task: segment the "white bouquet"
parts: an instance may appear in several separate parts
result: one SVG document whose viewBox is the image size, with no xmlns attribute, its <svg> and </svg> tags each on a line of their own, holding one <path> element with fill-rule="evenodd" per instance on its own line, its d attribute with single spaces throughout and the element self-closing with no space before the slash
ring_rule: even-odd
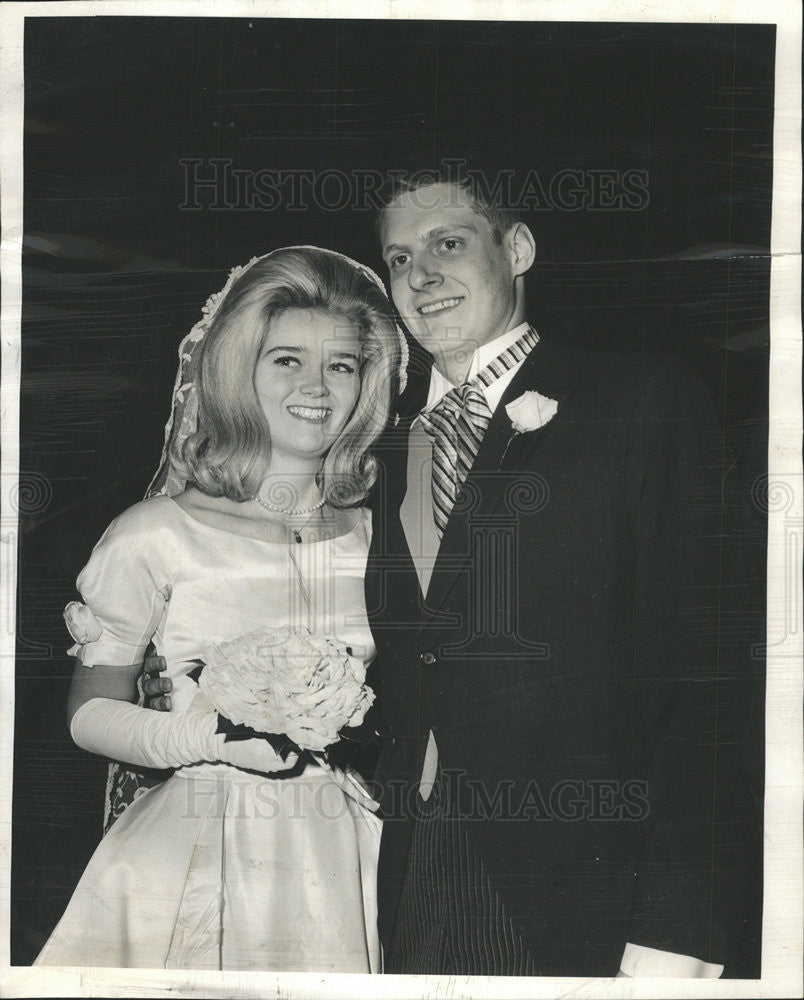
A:
<svg viewBox="0 0 804 1000">
<path fill-rule="evenodd" d="M 280 752 L 295 749 L 322 752 L 339 740 L 343 728 L 360 726 L 375 697 L 374 692 L 365 683 L 365 666 L 346 645 L 329 637 L 286 628 L 261 628 L 232 640 L 212 645 L 197 677 L 201 690 L 223 718 L 218 731 L 227 732 L 232 738 L 265 735 Z"/>
</svg>

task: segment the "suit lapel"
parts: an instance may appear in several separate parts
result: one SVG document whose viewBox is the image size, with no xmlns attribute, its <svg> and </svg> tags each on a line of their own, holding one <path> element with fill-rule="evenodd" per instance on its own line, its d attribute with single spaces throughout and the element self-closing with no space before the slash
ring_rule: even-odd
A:
<svg viewBox="0 0 804 1000">
<path fill-rule="evenodd" d="M 434 613 L 442 606 L 472 557 L 469 542 L 470 518 L 491 518 L 505 500 L 507 489 L 512 484 L 512 471 L 521 470 L 531 466 L 540 446 L 562 416 L 562 409 L 573 389 L 573 377 L 570 352 L 560 346 L 540 338 L 510 383 L 494 413 L 462 491 L 466 498 L 465 503 L 457 503 L 445 529 L 427 596 L 427 608 Z M 551 421 L 539 429 L 521 434 L 515 434 L 505 406 L 526 391 L 534 391 L 558 401 L 558 411 Z"/>
</svg>

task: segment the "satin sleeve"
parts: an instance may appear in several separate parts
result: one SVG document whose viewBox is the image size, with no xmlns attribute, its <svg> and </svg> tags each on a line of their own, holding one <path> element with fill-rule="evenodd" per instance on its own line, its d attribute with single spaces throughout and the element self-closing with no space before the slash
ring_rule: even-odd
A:
<svg viewBox="0 0 804 1000">
<path fill-rule="evenodd" d="M 65 619 L 76 644 L 67 651 L 89 668 L 101 664 L 125 666 L 140 663 L 164 613 L 170 594 L 170 586 L 164 570 L 166 546 L 165 533 L 156 510 L 145 501 L 126 511 L 111 523 L 93 550 L 88 562 L 79 575 L 76 583 L 84 604 L 70 605 L 65 610 Z"/>
</svg>

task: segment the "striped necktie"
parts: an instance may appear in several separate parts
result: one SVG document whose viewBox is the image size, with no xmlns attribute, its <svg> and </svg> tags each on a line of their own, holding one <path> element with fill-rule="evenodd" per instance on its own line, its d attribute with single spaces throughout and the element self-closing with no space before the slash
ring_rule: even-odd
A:
<svg viewBox="0 0 804 1000">
<path fill-rule="evenodd" d="M 524 359 L 538 341 L 538 336 L 530 327 L 520 338 L 489 363 L 469 381 L 452 389 L 431 409 L 420 414 L 422 427 L 433 442 L 432 483 L 433 512 L 438 535 L 442 537 L 459 489 L 465 480 L 473 464 L 491 419 L 491 414 L 483 390 Z"/>
</svg>

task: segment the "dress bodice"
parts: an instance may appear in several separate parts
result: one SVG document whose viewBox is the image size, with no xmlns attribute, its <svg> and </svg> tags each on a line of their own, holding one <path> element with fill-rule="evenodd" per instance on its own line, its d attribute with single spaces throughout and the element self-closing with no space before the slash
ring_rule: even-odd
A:
<svg viewBox="0 0 804 1000">
<path fill-rule="evenodd" d="M 167 674 L 173 681 L 173 711 L 185 711 L 198 688 L 188 676 L 211 643 L 231 640 L 263 626 L 305 627 L 345 642 L 366 664 L 376 655 L 366 614 L 363 582 L 370 539 L 370 513 L 364 510 L 353 530 L 332 539 L 298 543 L 271 542 L 247 537 L 200 522 L 169 497 L 158 497 L 131 507 L 112 523 L 95 548 L 77 583 L 83 597 L 103 631 L 98 639 L 71 650 L 85 665 L 114 664 L 125 665 L 140 662 L 150 640 L 167 662 Z"/>
</svg>

